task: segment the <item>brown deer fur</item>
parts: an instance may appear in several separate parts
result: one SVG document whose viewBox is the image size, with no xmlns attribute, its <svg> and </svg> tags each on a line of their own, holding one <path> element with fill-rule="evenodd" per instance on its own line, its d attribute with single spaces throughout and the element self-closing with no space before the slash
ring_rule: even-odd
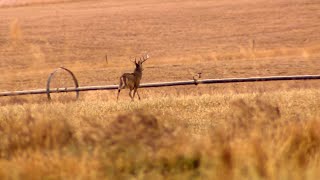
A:
<svg viewBox="0 0 320 180">
<path fill-rule="evenodd" d="M 138 91 L 138 90 L 142 76 L 142 73 L 143 69 L 142 64 L 149 58 L 148 54 L 145 58 L 144 56 L 142 61 L 140 57 L 140 60 L 138 61 L 135 60 L 133 63 L 135 63 L 135 69 L 133 73 L 125 73 L 120 77 L 120 81 L 118 91 L 117 99 L 118 101 L 121 89 L 123 89 L 127 88 L 131 91 L 129 91 L 129 95 L 132 101 L 134 101 L 135 94 L 137 93 L 139 100 L 141 99 L 139 94 Z M 133 90 L 133 94 L 132 96 L 132 92 Z"/>
</svg>

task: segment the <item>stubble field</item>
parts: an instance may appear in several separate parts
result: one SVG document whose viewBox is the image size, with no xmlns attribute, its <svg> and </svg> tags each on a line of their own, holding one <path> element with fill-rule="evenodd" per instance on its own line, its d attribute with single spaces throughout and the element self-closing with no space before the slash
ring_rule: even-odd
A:
<svg viewBox="0 0 320 180">
<path fill-rule="evenodd" d="M 319 81 L 279 82 L 208 85 L 151 89 L 140 89 L 141 101 L 130 102 L 126 90 L 121 93 L 120 101 L 116 103 L 116 91 L 85 92 L 80 94 L 80 100 L 74 102 L 74 94 L 54 94 L 52 102 L 47 102 L 46 96 L 4 97 L 0 99 L 0 179 L 121 179 L 125 178 L 142 179 L 197 179 L 209 178 L 244 179 L 317 179 L 320 175 L 320 160 Z M 250 1 L 245 0 L 195 1 L 126 0 L 119 2 L 114 0 L 98 1 L 30 1 L 17 2 L 7 1 L 0 2 L 0 68 L 1 72 L 0 91 L 44 88 L 49 74 L 56 68 L 62 66 L 69 68 L 76 74 L 81 86 L 117 84 L 122 73 L 133 71 L 133 66 L 128 59 L 148 52 L 151 58 L 145 63 L 142 82 L 153 82 L 192 79 L 193 73 L 202 72 L 202 78 L 217 78 L 309 74 L 320 74 L 320 3 L 314 0 L 300 1 L 279 0 L 273 3 L 266 0 Z M 54 78 L 53 87 L 69 87 L 73 84 L 66 74 L 60 73 Z"/>
</svg>

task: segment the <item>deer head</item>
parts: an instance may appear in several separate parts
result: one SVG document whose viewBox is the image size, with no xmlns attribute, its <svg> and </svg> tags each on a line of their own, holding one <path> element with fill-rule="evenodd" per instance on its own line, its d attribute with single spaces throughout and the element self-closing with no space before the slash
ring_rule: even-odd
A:
<svg viewBox="0 0 320 180">
<path fill-rule="evenodd" d="M 147 53 L 146 56 L 144 56 L 140 57 L 138 61 L 137 62 L 137 58 L 134 59 L 134 62 L 132 59 L 131 62 L 132 62 L 135 64 L 136 68 L 136 70 L 143 71 L 142 65 L 148 58 L 149 60 L 149 56 L 150 57 Z"/>
</svg>

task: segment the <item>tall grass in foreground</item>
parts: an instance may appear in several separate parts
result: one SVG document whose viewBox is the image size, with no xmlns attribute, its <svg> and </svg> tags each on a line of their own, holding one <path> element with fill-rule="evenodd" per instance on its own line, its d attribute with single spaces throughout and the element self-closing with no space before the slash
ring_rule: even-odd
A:
<svg viewBox="0 0 320 180">
<path fill-rule="evenodd" d="M 261 94 L 204 95 L 199 97 L 194 96 L 159 98 L 151 98 L 138 102 L 133 103 L 124 101 L 117 103 L 113 101 L 108 102 L 92 99 L 75 102 L 60 103 L 32 102 L 24 102 L 17 104 L 7 104 L 0 107 L 0 179 L 121 179 L 126 178 L 151 179 L 161 179 L 165 178 L 178 179 L 194 178 L 243 179 L 316 179 L 320 176 L 320 145 L 319 92 L 314 90 L 302 90 L 300 91 L 289 91 Z"/>
</svg>

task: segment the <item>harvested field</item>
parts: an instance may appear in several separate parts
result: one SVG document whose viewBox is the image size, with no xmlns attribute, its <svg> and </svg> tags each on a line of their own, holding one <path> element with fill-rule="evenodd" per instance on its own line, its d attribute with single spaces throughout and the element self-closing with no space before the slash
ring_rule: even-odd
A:
<svg viewBox="0 0 320 180">
<path fill-rule="evenodd" d="M 121 94 L 120 101 L 116 103 L 116 91 L 83 92 L 79 101 L 74 101 L 74 94 L 52 94 L 53 102 L 47 102 L 46 96 L 0 97 L 0 179 L 187 179 L 317 179 L 320 174 L 319 94 L 320 80 L 307 81 L 242 83 L 146 89 L 140 89 L 141 101 L 130 102 L 126 90 Z M 2 74 L 0 80 L 0 91 L 44 88 L 49 74 L 56 68 L 62 66 L 69 68 L 76 74 L 81 86 L 117 84 L 122 73 L 131 72 L 134 68 L 129 58 L 136 57 L 148 52 L 151 58 L 144 64 L 142 83 L 192 79 L 193 73 L 202 72 L 202 78 L 216 78 L 311 74 L 320 74 L 320 3 L 315 0 L 283 0 L 275 1 L 259 0 L 255 1 L 241 0 L 235 2 L 230 0 L 208 1 L 129 0 L 117 1 L 113 0 L 93 1 L 26 0 L 22 1 L 0 1 L 0 70 Z M 68 87 L 73 85 L 66 73 L 60 73 L 54 78 L 53 87 Z"/>
</svg>

